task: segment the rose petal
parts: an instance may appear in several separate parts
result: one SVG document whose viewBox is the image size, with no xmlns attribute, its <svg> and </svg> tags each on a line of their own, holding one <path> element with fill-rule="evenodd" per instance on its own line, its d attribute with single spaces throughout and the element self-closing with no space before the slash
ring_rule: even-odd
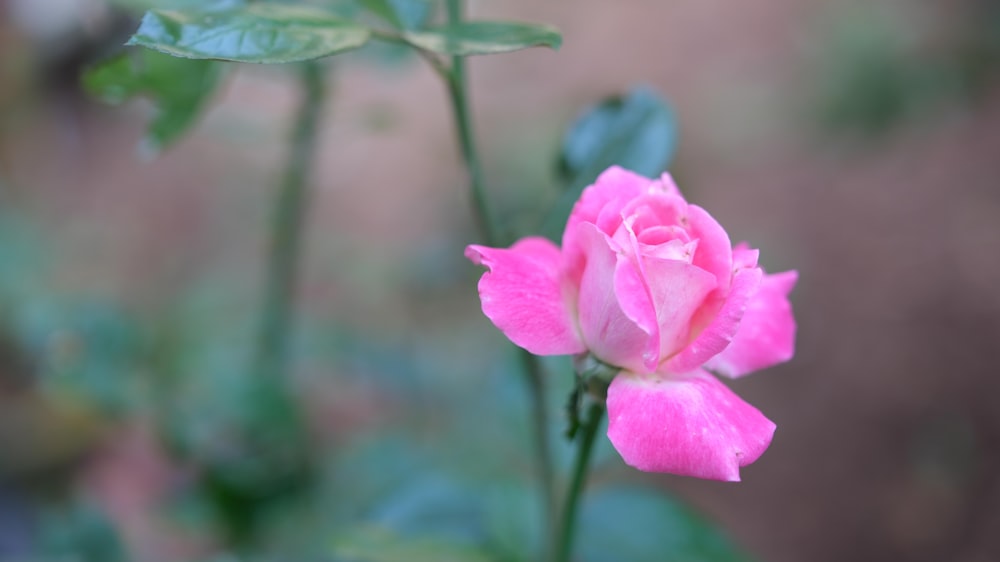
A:
<svg viewBox="0 0 1000 562">
<path fill-rule="evenodd" d="M 629 274 L 627 257 L 618 255 L 614 242 L 590 223 L 580 223 L 577 227 L 582 254 L 585 258 L 580 275 L 578 300 L 576 304 L 580 329 L 586 346 L 596 357 L 609 364 L 640 371 L 645 370 L 644 354 L 648 352 L 656 325 L 654 320 L 644 320 L 641 326 L 623 311 L 617 285 L 622 284 L 621 293 L 627 299 L 643 299 L 643 290 L 641 280 Z M 642 313 L 634 312 L 634 316 L 646 318 Z M 639 304 L 631 303 L 638 310 Z"/>
<path fill-rule="evenodd" d="M 781 273 L 763 276 L 759 289 L 749 302 L 739 328 L 728 347 L 709 361 L 705 366 L 721 374 L 734 378 L 787 361 L 794 355 L 796 326 L 788 296 L 799 276 L 795 270 Z"/>
<path fill-rule="evenodd" d="M 758 266 L 759 250 L 751 248 L 747 242 L 741 242 L 734 247 L 732 252 L 733 258 L 733 266 L 734 270 L 745 268 L 752 268 Z"/>
<path fill-rule="evenodd" d="M 636 197 L 627 203 L 621 210 L 621 216 L 631 220 L 631 227 L 636 232 L 659 226 L 680 226 L 686 228 L 690 206 L 679 196 L 671 195 L 658 191 L 652 193 L 644 194 Z"/>
<path fill-rule="evenodd" d="M 715 275 L 719 282 L 719 290 L 724 294 L 728 293 L 730 280 L 733 270 L 733 250 L 729 236 L 723 228 L 707 211 L 696 205 L 689 205 L 687 214 L 688 228 L 691 236 L 698 240 L 698 248 L 691 263 Z"/>
<path fill-rule="evenodd" d="M 613 285 L 614 292 L 621 310 L 627 318 L 638 326 L 648 337 L 643 338 L 646 344 L 642 352 L 642 362 L 640 371 L 653 371 L 660 359 L 660 325 L 657 320 L 657 312 L 642 273 L 636 267 L 636 263 L 625 255 L 619 254 L 615 265 Z M 631 369 L 636 365 L 629 365 Z"/>
<path fill-rule="evenodd" d="M 523 239 L 509 249 L 499 249 L 473 245 L 467 247 L 465 254 L 468 259 L 489 269 L 481 278 L 478 286 L 484 314 L 515 344 L 537 355 L 552 355 L 580 353 L 586 349 L 578 334 L 562 291 L 559 271 L 561 255 L 558 248 L 545 238 L 533 237 Z"/>
<path fill-rule="evenodd" d="M 722 302 L 708 303 L 698 313 L 692 323 L 696 330 L 702 322 L 698 316 L 704 315 L 712 320 L 701 330 L 693 340 L 677 354 L 666 362 L 664 372 L 683 373 L 698 368 L 727 348 L 738 332 L 751 299 L 757 293 L 761 282 L 762 272 L 760 268 L 754 267 L 750 269 L 739 269 L 733 276 L 729 294 Z"/>
<path fill-rule="evenodd" d="M 669 172 L 665 172 L 660 176 L 658 184 L 663 192 L 669 195 L 678 197 L 684 200 L 683 196 L 676 184 L 672 176 Z"/>
<path fill-rule="evenodd" d="M 708 272 L 685 262 L 642 255 L 641 261 L 643 274 L 655 313 L 655 323 L 659 327 L 658 340 L 659 353 L 649 370 L 654 370 L 662 358 L 672 355 L 682 348 L 690 340 L 693 315 L 701 308 L 706 298 L 717 286 L 716 278 Z"/>
<path fill-rule="evenodd" d="M 740 481 L 739 468 L 755 461 L 770 444 L 776 425 L 709 374 L 699 370 L 680 376 L 636 375 L 625 371 L 614 378 L 608 390 L 607 403 L 609 418 L 608 437 L 627 464 L 644 471 L 669 473 L 717 480 Z"/>
<path fill-rule="evenodd" d="M 562 240 L 562 249 L 572 263 L 578 262 L 580 251 L 576 226 L 589 223 L 597 226 L 599 230 L 611 236 L 622 222 L 622 209 L 628 202 L 646 192 L 654 185 L 654 181 L 617 166 L 612 166 L 602 173 L 593 184 L 584 189 L 569 216 Z"/>
</svg>

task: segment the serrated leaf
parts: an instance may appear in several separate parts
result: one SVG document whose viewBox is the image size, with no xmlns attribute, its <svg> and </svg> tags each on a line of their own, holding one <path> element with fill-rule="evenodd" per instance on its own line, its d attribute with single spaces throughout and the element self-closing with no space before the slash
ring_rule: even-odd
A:
<svg viewBox="0 0 1000 562">
<path fill-rule="evenodd" d="M 574 204 L 584 188 L 592 183 L 608 167 L 618 165 L 644 175 L 655 176 L 664 171 L 672 159 L 677 143 L 677 128 L 674 116 L 668 105 L 654 92 L 647 88 L 636 88 L 626 96 L 607 99 L 586 111 L 571 125 L 563 139 L 560 161 L 560 171 L 567 185 L 566 190 L 550 211 L 542 228 L 543 234 L 552 239 L 558 239 Z"/>
<path fill-rule="evenodd" d="M 596 490 L 585 497 L 574 551 L 581 562 L 614 562 L 625 560 L 632 562 L 659 562 L 663 560 L 674 562 L 745 562 L 750 559 L 738 551 L 719 530 L 704 519 L 670 498 L 662 491 L 627 485 L 615 485 Z"/>
<path fill-rule="evenodd" d="M 82 80 L 85 90 L 92 95 L 112 104 L 118 104 L 136 95 L 146 95 L 155 102 L 156 114 L 150 123 L 145 142 L 146 147 L 155 151 L 162 150 L 181 137 L 192 125 L 215 90 L 221 75 L 220 65 L 211 61 L 182 60 L 149 50 L 139 50 L 125 53 L 87 71 Z"/>
<path fill-rule="evenodd" d="M 370 38 L 370 29 L 317 8 L 279 4 L 250 4 L 243 7 L 225 10 L 186 10 L 170 11 L 154 10 L 146 13 L 135 35 L 127 43 L 142 46 L 177 57 L 200 59 L 213 59 L 252 63 L 285 63 L 311 60 L 336 54 L 362 46 Z"/>
<path fill-rule="evenodd" d="M 560 47 L 562 39 L 560 32 L 553 27 L 537 24 L 490 21 L 470 21 L 436 28 L 420 32 L 412 32 L 404 34 L 404 38 L 413 45 L 432 52 L 455 56 L 460 56 L 494 54 L 515 51 L 533 47 L 543 46 L 555 49 Z"/>
<path fill-rule="evenodd" d="M 378 527 L 363 527 L 351 531 L 334 542 L 333 555 L 344 562 L 489 562 L 493 559 L 474 548 L 464 545 L 450 543 L 434 538 L 405 538 Z"/>
</svg>

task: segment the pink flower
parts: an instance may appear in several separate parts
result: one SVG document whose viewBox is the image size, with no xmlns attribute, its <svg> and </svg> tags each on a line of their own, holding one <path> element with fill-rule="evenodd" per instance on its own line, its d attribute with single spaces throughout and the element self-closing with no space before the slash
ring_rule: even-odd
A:
<svg viewBox="0 0 1000 562">
<path fill-rule="evenodd" d="M 528 237 L 505 249 L 469 245 L 466 257 L 489 268 L 478 284 L 484 314 L 516 344 L 537 355 L 588 354 L 620 370 L 607 388 L 608 438 L 627 463 L 639 469 L 738 482 L 739 468 L 755 461 L 769 445 L 776 426 L 704 369 L 734 378 L 790 359 L 794 352 L 795 324 L 787 297 L 798 277 L 794 271 L 767 276 L 757 264 L 758 252 L 743 243 L 733 247 L 725 230 L 703 209 L 686 202 L 668 174 L 654 181 L 614 166 L 583 192 L 569 219 L 560 248 L 544 238 Z"/>
</svg>

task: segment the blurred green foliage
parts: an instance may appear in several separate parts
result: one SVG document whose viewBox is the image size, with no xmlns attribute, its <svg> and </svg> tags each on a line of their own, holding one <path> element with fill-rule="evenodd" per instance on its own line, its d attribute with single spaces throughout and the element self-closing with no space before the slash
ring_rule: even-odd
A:
<svg viewBox="0 0 1000 562">
<path fill-rule="evenodd" d="M 613 485 L 597 489 L 586 498 L 580 532 L 579 552 L 583 561 L 590 562 L 610 562 L 620 560 L 636 562 L 652 562 L 666 560 L 681 562 L 716 561 L 721 562 L 735 562 L 748 561 L 747 557 L 732 546 L 717 529 L 702 520 L 688 509 L 661 493 L 652 493 L 647 489 L 632 485 Z"/>
<path fill-rule="evenodd" d="M 125 562 L 128 558 L 119 540 L 114 527 L 99 509 L 82 501 L 73 501 L 64 505 L 48 509 L 42 514 L 41 519 L 37 558 L 39 562 L 62 560 L 72 560 L 82 562 Z"/>
<path fill-rule="evenodd" d="M 211 61 L 187 61 L 147 50 L 125 52 L 92 69 L 84 75 L 83 84 L 88 93 L 108 103 L 117 105 L 136 95 L 149 96 L 154 103 L 157 112 L 150 125 L 144 144 L 146 149 L 155 153 L 177 140 L 194 124 L 212 95 L 219 81 L 222 70 L 222 66 Z"/>
<path fill-rule="evenodd" d="M 528 406 L 514 354 L 465 350 L 464 325 L 450 326 L 446 343 L 420 333 L 416 342 L 353 332 L 353 326 L 302 312 L 287 379 L 253 377 L 254 308 L 222 280 L 207 277 L 177 291 L 176 301 L 155 310 L 137 310 L 113 299 L 58 290 L 44 230 L 12 210 L 0 209 L 0 330 L 24 358 L 28 379 L 14 396 L 66 397 L 90 411 L 100 431 L 84 446 L 99 458 L 123 428 L 150 423 L 161 469 L 170 475 L 150 517 L 179 542 L 192 541 L 199 560 L 470 561 L 536 561 L 546 525 L 532 466 Z M 497 53 L 539 45 L 557 48 L 562 37 L 548 26 L 502 22 L 475 22 L 441 27 L 432 24 L 439 3 L 410 0 L 292 3 L 199 2 L 118 1 L 129 9 L 171 8 L 178 11 L 148 13 L 134 42 L 179 56 L 259 62 L 304 61 L 364 44 L 375 20 L 395 28 L 390 42 L 419 46 L 433 56 Z M 581 560 L 739 560 L 739 556 L 708 522 L 672 502 L 659 490 L 605 486 L 585 506 Z M 549 221 L 564 221 L 570 205 L 601 170 L 615 163 L 652 176 L 667 167 L 676 146 L 676 123 L 667 104 L 648 88 L 600 102 L 582 114 L 565 135 L 558 164 L 566 190 Z M 219 84 L 224 66 L 214 61 L 178 59 L 145 49 L 130 51 L 93 68 L 83 79 L 88 92 L 116 104 L 134 95 L 149 95 L 158 112 L 149 128 L 149 145 L 161 150 L 190 129 Z M 57 506 L 37 519 L 32 548 L 17 555 L 45 560 L 127 560 L 128 546 L 116 531 L 117 521 L 89 496 L 84 475 L 89 459 L 66 455 L 53 462 L 70 465 L 70 474 L 52 475 L 46 505 Z M 340 398 L 370 418 L 333 426 L 316 400 Z M 546 362 L 557 390 L 549 395 L 557 412 L 572 381 L 567 361 Z M 595 464 L 612 477 L 623 465 L 602 440 Z M 572 447 L 562 440 L 555 450 L 558 468 L 566 471 Z M 446 270 L 448 292 L 468 283 L 460 271 Z M 308 369 L 323 372 L 319 392 L 298 374 Z M 553 423 L 553 438 L 564 430 Z"/>
<path fill-rule="evenodd" d="M 886 3 L 847 3 L 832 11 L 814 72 L 820 120 L 827 130 L 837 132 L 855 132 L 869 136 L 879 136 L 907 123 L 923 121 L 952 107 L 974 105 L 1000 74 L 1000 4 L 987 0 L 975 0 L 945 7 L 931 3 L 920 6 Z M 939 25 L 945 8 L 950 21 L 945 25 Z"/>
<path fill-rule="evenodd" d="M 153 413 L 172 457 L 199 469 L 201 478 L 179 481 L 161 511 L 177 528 L 193 527 L 210 537 L 223 538 L 236 529 L 237 560 L 339 560 L 343 561 L 444 560 L 534 561 L 541 543 L 542 507 L 532 477 L 526 397 L 516 374 L 516 355 L 495 356 L 491 370 L 446 386 L 436 372 L 462 371 L 442 354 L 435 362 L 419 364 L 398 344 L 358 340 L 335 325 L 321 324 L 307 317 L 304 338 L 327 341 L 331 374 L 348 365 L 366 372 L 380 396 L 402 396 L 390 426 L 340 428 L 349 437 L 335 448 L 307 435 L 315 475 L 287 483 L 300 489 L 262 488 L 261 482 L 281 483 L 282 476 L 273 463 L 262 467 L 270 474 L 254 474 L 255 466 L 243 463 L 225 435 L 261 402 L 246 399 L 245 352 L 250 330 L 222 336 L 221 329 L 239 318 L 220 318 L 218 306 L 174 307 L 168 315 L 141 320 L 119 307 L 69 300 L 68 306 L 5 316 L 5 324 L 20 317 L 23 323 L 13 327 L 25 351 L 43 366 L 52 347 L 36 343 L 61 333 L 74 333 L 87 351 L 75 357 L 72 370 L 39 372 L 43 388 L 62 393 L 69 385 L 74 395 L 120 423 Z M 740 560 L 731 547 L 708 523 L 664 497 L 663 491 L 603 485 L 585 504 L 580 559 L 594 562 L 618 559 L 616 553 L 629 553 L 629 560 Z M 36 556 L 51 561 L 75 551 L 87 562 L 125 560 L 114 527 L 97 508 L 74 493 L 40 519 Z M 553 406 L 571 380 L 567 362 L 555 360 L 546 365 L 554 377 Z M 597 461 L 602 470 L 625 470 L 605 442 Z M 9 255 L 19 236 L 0 236 L 0 252 Z M 18 301 L 18 308 L 34 309 L 47 292 L 40 290 L 32 299 Z M 563 467 L 569 463 L 571 447 L 563 441 L 557 451 Z M 19 273 L 2 270 L 9 285 Z"/>
</svg>

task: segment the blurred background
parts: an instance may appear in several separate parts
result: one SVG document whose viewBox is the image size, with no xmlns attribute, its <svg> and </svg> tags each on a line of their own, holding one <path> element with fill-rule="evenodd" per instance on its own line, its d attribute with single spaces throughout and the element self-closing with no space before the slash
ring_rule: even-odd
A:
<svg viewBox="0 0 1000 562">
<path fill-rule="evenodd" d="M 141 100 L 110 108 L 82 93 L 80 71 L 115 52 L 137 23 L 139 1 L 3 0 L 0 4 L 0 560 L 322 560 L 359 523 L 480 537 L 514 561 L 536 537 L 527 398 L 511 348 L 481 314 L 474 286 L 481 272 L 461 257 L 465 244 L 477 241 L 443 85 L 422 61 L 385 49 L 336 57 L 327 67 L 330 90 L 308 216 L 287 404 L 269 404 L 249 377 L 267 244 L 268 218 L 299 93 L 289 68 L 229 64 L 224 81 L 191 134 L 156 157 L 139 148 L 152 106 Z M 477 1 L 469 7 L 473 17 L 548 22 L 563 31 L 563 48 L 470 59 L 471 95 L 491 198 L 505 222 L 523 230 L 559 196 L 557 157 L 563 132 L 586 107 L 641 84 L 671 102 L 679 127 L 679 143 L 671 169 L 688 199 L 708 209 L 736 240 L 750 240 L 768 270 L 798 269 L 802 278 L 792 296 L 800 328 L 795 360 L 731 385 L 779 425 L 773 444 L 736 485 L 636 473 L 624 466 L 602 437 L 594 488 L 613 482 L 659 487 L 716 523 L 736 548 L 761 561 L 990 561 L 1000 559 L 1000 13 L 993 0 L 773 0 Z M 568 363 L 550 360 L 553 435 L 561 433 Z M 671 533 L 669 525 L 624 509 L 614 534 Z M 495 522 L 466 516 L 468 498 L 485 501 Z M 702 553 L 691 560 L 732 559 Z M 293 428 L 258 433 L 245 428 Z"/>
</svg>

